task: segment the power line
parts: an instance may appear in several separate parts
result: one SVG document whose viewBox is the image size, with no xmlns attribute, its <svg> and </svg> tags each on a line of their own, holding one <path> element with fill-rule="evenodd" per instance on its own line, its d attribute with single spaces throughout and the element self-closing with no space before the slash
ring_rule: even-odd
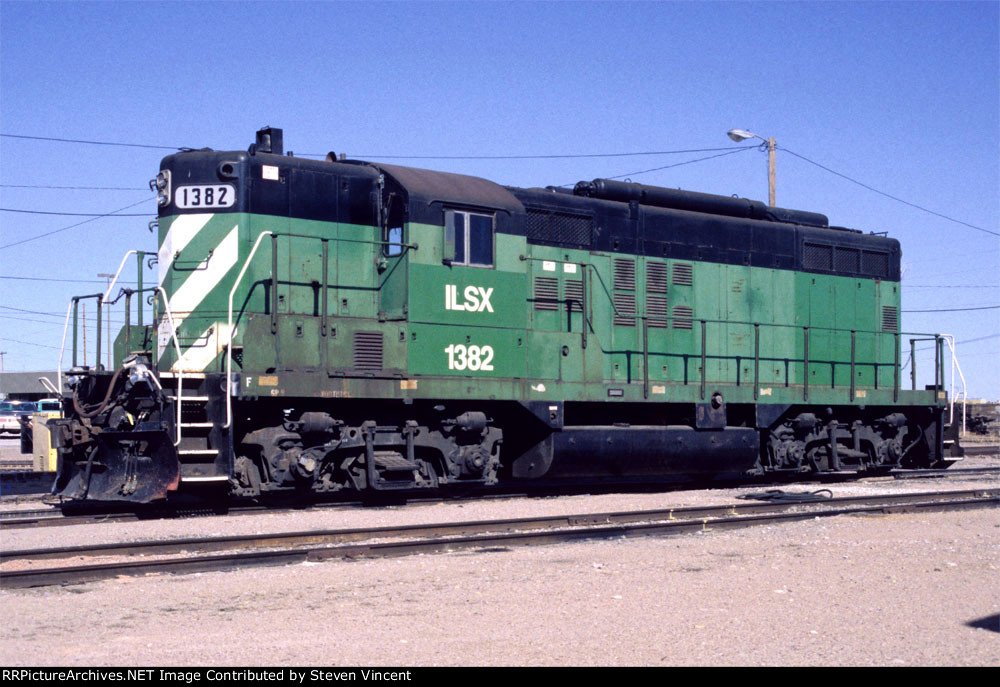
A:
<svg viewBox="0 0 1000 687">
<path fill-rule="evenodd" d="M 840 177 L 871 191 L 901 203 L 939 217 L 968 227 L 976 230 L 996 236 L 1000 236 L 1000 232 L 989 230 L 945 215 L 915 204 L 884 192 L 822 165 L 799 154 L 785 147 L 781 146 L 781 150 L 835 175 Z"/>
<path fill-rule="evenodd" d="M 1000 288 L 1000 285 L 910 285 L 904 284 L 905 288 L 966 288 L 974 289 L 995 288 Z"/>
<path fill-rule="evenodd" d="M 938 309 L 907 310 L 903 310 L 902 313 L 927 313 L 950 312 L 970 311 L 987 310 L 1000 309 L 1000 305 L 993 305 L 991 306 L 974 307 L 964 308 Z"/>
<path fill-rule="evenodd" d="M 0 137 L 31 140 L 38 140 L 59 142 L 110 146 L 173 150 L 185 150 L 181 147 L 112 142 L 74 139 L 63 138 L 21 135 L 0 133 Z"/>
<path fill-rule="evenodd" d="M 722 148 L 708 148 L 662 151 L 646 151 L 615 153 L 561 154 L 526 155 L 351 155 L 352 159 L 376 160 L 393 159 L 436 160 L 510 160 L 533 159 L 565 159 L 602 158 L 667 155 L 723 151 L 733 151 L 733 145 Z M 299 153 L 300 157 L 326 157 L 326 154 L 309 154 Z M 739 150 L 756 148 L 756 146 L 740 146 Z"/>
<path fill-rule="evenodd" d="M 564 154 L 508 155 L 353 155 L 352 159 L 421 159 L 460 160 L 506 160 L 529 159 L 569 159 L 667 155 L 732 150 L 732 146 L 724 148 L 706 148 L 658 151 L 645 151 L 614 153 Z M 3 137 L 10 138 L 84 144 L 174 150 L 181 151 L 191 149 L 186 147 L 142 144 L 50 137 L 7 134 L 0 134 Z M 318 154 L 298 153 L 300 157 L 326 158 L 326 153 Z M 746 146 L 741 148 L 751 149 L 757 146 Z"/>
<path fill-rule="evenodd" d="M 95 283 L 106 284 L 106 280 L 66 279 L 30 277 L 5 275 L 0 275 L 0 279 L 32 281 L 51 282 L 80 283 Z M 123 280 L 118 280 L 119 284 L 123 283 L 134 284 L 138 282 L 133 281 Z"/>
<path fill-rule="evenodd" d="M 56 212 L 19 209 L 0 208 L 1 212 L 8 212 L 30 214 L 69 216 L 98 217 L 110 216 L 108 213 L 86 213 Z M 128 214 L 115 214 L 115 216 L 124 217 L 135 217 L 150 216 L 150 213 L 130 213 Z"/>
<path fill-rule="evenodd" d="M 78 190 L 97 190 L 120 191 L 141 191 L 148 192 L 149 188 L 131 187 L 111 187 L 89 186 L 65 186 L 43 185 L 9 184 L 0 184 L 0 187 L 15 188 L 38 189 Z"/>
<path fill-rule="evenodd" d="M 735 149 L 729 148 L 727 152 L 719 154 L 672 164 L 660 167 L 643 170 L 615 176 L 610 176 L 605 178 L 612 179 L 616 179 L 625 178 L 641 174 L 658 171 L 716 158 L 741 152 L 748 150 L 756 149 L 757 146 L 746 146 Z"/>
<path fill-rule="evenodd" d="M 104 217 L 113 216 L 117 213 L 154 199 L 148 198 L 99 216 L 90 218 L 74 224 L 14 242 L 0 246 L 0 250 L 23 244 L 29 242 L 58 233 L 77 227 Z"/>
<path fill-rule="evenodd" d="M 53 349 L 60 350 L 60 347 L 37 343 L 38 342 L 28 342 L 4 337 L 0 337 L 0 340 L 12 342 L 19 343 L 35 347 L 41 347 Z"/>
</svg>

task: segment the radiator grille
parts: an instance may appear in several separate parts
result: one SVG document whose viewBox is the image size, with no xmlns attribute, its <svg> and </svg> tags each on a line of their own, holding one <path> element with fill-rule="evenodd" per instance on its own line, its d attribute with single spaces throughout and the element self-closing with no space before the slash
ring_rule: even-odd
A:
<svg viewBox="0 0 1000 687">
<path fill-rule="evenodd" d="M 383 370 L 383 332 L 371 332 L 359 331 L 354 333 L 353 346 L 353 365 L 355 369 L 366 370 Z"/>
<path fill-rule="evenodd" d="M 526 231 L 528 240 L 542 240 L 569 246 L 590 247 L 592 243 L 593 231 L 593 220 L 591 216 L 532 209 L 527 209 L 527 218 Z"/>
<path fill-rule="evenodd" d="M 583 284 L 582 280 L 566 280 L 564 284 L 564 292 L 566 301 L 568 301 L 568 306 L 571 312 L 582 312 L 583 294 Z"/>
<path fill-rule="evenodd" d="M 825 246 L 806 242 L 804 245 L 803 264 L 806 269 L 814 269 L 831 270 L 833 265 L 833 248 L 830 246 Z"/>
<path fill-rule="evenodd" d="M 678 263 L 673 266 L 673 277 L 672 282 L 674 285 L 687 286 L 693 285 L 693 274 L 692 265 L 687 263 Z"/>
<path fill-rule="evenodd" d="M 635 326 L 635 295 L 631 293 L 615 293 L 613 301 L 616 311 L 614 318 L 614 324 L 622 326 Z"/>
<path fill-rule="evenodd" d="M 535 311 L 555 311 L 559 309 L 558 298 L 558 279 L 554 277 L 536 277 L 534 285 L 534 296 L 535 300 L 534 307 Z"/>
<path fill-rule="evenodd" d="M 650 293 L 666 294 L 668 283 L 666 263 L 656 262 L 648 262 L 646 276 L 646 290 Z"/>
<path fill-rule="evenodd" d="M 834 265 L 835 271 L 855 274 L 859 272 L 859 265 L 860 251 L 856 249 L 837 247 L 834 253 Z"/>
<path fill-rule="evenodd" d="M 669 312 L 666 296 L 651 295 L 647 295 L 647 321 L 649 327 L 664 328 L 668 327 L 668 320 Z"/>
<path fill-rule="evenodd" d="M 862 251 L 862 271 L 864 274 L 884 278 L 888 277 L 888 254 L 884 252 Z"/>
<path fill-rule="evenodd" d="M 898 331 L 898 311 L 896 307 L 892 306 L 883 306 L 882 311 L 882 330 L 888 332 L 894 332 Z"/>
<path fill-rule="evenodd" d="M 626 290 L 635 291 L 635 264 L 633 260 L 621 259 L 615 259 L 614 264 L 614 275 L 613 284 L 615 290 Z"/>
<path fill-rule="evenodd" d="M 693 327 L 693 323 L 691 318 L 693 317 L 693 309 L 688 306 L 674 306 L 673 313 L 674 318 L 672 322 L 672 329 L 691 330 Z"/>
</svg>

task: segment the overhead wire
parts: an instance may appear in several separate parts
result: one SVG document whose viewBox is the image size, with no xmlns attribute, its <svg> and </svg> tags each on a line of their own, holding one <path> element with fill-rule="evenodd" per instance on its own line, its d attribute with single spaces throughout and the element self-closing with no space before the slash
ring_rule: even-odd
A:
<svg viewBox="0 0 1000 687">
<path fill-rule="evenodd" d="M 67 186 L 45 185 L 13 184 L 0 184 L 0 187 L 9 188 L 38 189 L 73 190 L 97 190 L 120 191 L 141 191 L 148 192 L 149 188 L 133 187 L 114 187 L 92 186 Z"/>
<path fill-rule="evenodd" d="M 147 198 L 142 200 L 98 216 L 93 217 L 71 225 L 33 236 L 17 241 L 5 244 L 0 246 L 0 250 L 16 246 L 59 233 L 105 217 L 118 216 L 115 214 L 155 199 Z"/>
<path fill-rule="evenodd" d="M 660 151 L 643 151 L 615 153 L 557 154 L 512 155 L 352 155 L 351 159 L 379 160 L 390 159 L 440 160 L 510 160 L 533 159 L 570 159 L 603 158 L 668 155 L 723 151 L 733 151 L 733 146 L 721 147 Z M 325 157 L 327 154 L 318 154 L 298 153 L 302 157 Z M 757 146 L 740 146 L 739 150 L 755 148 Z"/>
<path fill-rule="evenodd" d="M 183 147 L 140 144 L 86 140 L 66 138 L 37 136 L 13 134 L 0 133 L 0 137 L 7 138 L 58 142 L 125 147 L 129 147 L 151 149 L 180 150 L 185 150 Z"/>
<path fill-rule="evenodd" d="M 1000 305 L 992 305 L 988 306 L 962 308 L 928 309 L 902 310 L 903 313 L 927 313 L 950 312 L 972 311 L 987 310 L 1000 309 Z"/>
<path fill-rule="evenodd" d="M 1000 232 L 994 231 L 965 222 L 937 212 L 882 191 L 814 161 L 783 146 L 778 146 L 781 150 L 806 162 L 873 192 L 909 206 L 955 223 L 992 235 L 1000 237 Z"/>
<path fill-rule="evenodd" d="M 0 211 L 17 213 L 46 215 L 69 216 L 98 217 L 110 216 L 106 213 L 84 213 L 64 212 L 42 211 L 36 210 L 18 209 L 4 208 L 0 207 Z M 129 213 L 127 214 L 115 214 L 115 216 L 126 217 L 137 217 L 150 216 L 150 213 Z"/>
<path fill-rule="evenodd" d="M 18 280 L 31 281 L 52 282 L 75 283 L 83 283 L 106 284 L 106 280 L 92 279 L 64 279 L 36 277 L 30 277 L 7 275 L 0 275 L 0 280 Z M 133 284 L 137 283 L 133 280 L 118 280 L 119 284 L 124 283 Z"/>
</svg>

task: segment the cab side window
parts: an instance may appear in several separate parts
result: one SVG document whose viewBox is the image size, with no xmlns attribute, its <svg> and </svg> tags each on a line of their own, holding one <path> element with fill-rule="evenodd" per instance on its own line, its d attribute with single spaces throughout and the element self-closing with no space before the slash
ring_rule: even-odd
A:
<svg viewBox="0 0 1000 687">
<path fill-rule="evenodd" d="M 405 205 L 396 194 L 392 194 L 387 204 L 385 224 L 383 231 L 383 254 L 388 257 L 397 257 L 403 253 L 403 228 L 405 220 Z"/>
<path fill-rule="evenodd" d="M 446 257 L 454 265 L 463 265 L 485 267 L 494 267 L 494 219 L 492 215 L 458 210 L 445 210 L 445 231 Z"/>
</svg>

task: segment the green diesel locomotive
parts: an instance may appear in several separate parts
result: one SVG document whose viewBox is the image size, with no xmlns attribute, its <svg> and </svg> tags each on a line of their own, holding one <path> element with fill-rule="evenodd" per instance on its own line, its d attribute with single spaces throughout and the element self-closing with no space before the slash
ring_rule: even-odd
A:
<svg viewBox="0 0 1000 687">
<path fill-rule="evenodd" d="M 152 186 L 159 196 L 158 255 L 138 254 L 139 288 L 122 290 L 125 299 L 153 302 L 153 324 L 129 318 L 114 342 L 115 370 L 79 364 L 74 349 L 66 418 L 50 421 L 60 464 L 54 491 L 72 499 L 153 501 L 191 484 L 216 484 L 228 494 L 248 496 L 277 491 L 390 490 L 543 478 L 758 475 L 766 472 L 857 471 L 946 464 L 962 451 L 948 434 L 941 337 L 900 332 L 900 246 L 894 239 L 829 225 L 826 216 L 739 199 L 600 179 L 567 188 L 510 188 L 476 177 L 326 156 L 323 162 L 283 154 L 281 129 L 262 129 L 248 152 L 193 150 L 167 156 Z M 901 379 L 900 347 L 928 338 L 937 352 L 931 385 Z M 156 263 L 157 285 L 143 287 L 142 267 Z M 110 292 L 90 296 L 106 307 Z"/>
</svg>

